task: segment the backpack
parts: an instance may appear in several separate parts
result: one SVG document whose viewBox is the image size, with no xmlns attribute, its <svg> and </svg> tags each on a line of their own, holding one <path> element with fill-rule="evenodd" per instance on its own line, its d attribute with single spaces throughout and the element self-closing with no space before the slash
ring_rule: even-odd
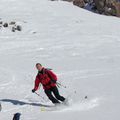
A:
<svg viewBox="0 0 120 120">
<path fill-rule="evenodd" d="M 50 79 L 51 83 L 56 83 L 56 82 L 47 71 L 46 73 Z M 50 68 L 45 68 L 45 69 L 49 70 L 53 70 Z"/>
<path fill-rule="evenodd" d="M 48 86 L 52 83 L 56 83 L 56 79 L 55 81 L 47 71 L 51 71 L 53 69 L 49 68 L 44 68 L 43 74 L 47 74 L 50 79 L 49 83 L 45 85 L 42 86 Z M 38 70 L 38 74 L 39 76 L 39 72 Z"/>
</svg>

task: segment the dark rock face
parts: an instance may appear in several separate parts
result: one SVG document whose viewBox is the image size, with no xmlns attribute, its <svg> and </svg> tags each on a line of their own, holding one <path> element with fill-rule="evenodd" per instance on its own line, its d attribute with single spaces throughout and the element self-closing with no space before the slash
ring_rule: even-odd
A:
<svg viewBox="0 0 120 120">
<path fill-rule="evenodd" d="M 115 16 L 120 17 L 120 2 L 116 0 L 93 0 L 93 1 L 98 12 L 98 13 L 102 14 Z"/>
<path fill-rule="evenodd" d="M 73 3 L 75 5 L 82 8 L 86 5 L 85 4 L 84 0 L 74 0 Z"/>
<path fill-rule="evenodd" d="M 120 17 L 120 2 L 113 2 L 111 5 L 111 10 L 113 10 L 113 13 L 111 13 L 118 17 Z"/>
<path fill-rule="evenodd" d="M 107 0 L 93 0 L 93 2 L 94 2 L 97 9 L 100 14 L 102 14 L 104 10 L 105 5 L 105 1 Z"/>
<path fill-rule="evenodd" d="M 61 0 L 64 1 L 72 2 L 74 0 Z"/>
<path fill-rule="evenodd" d="M 86 6 L 88 6 L 89 5 L 92 11 L 93 11 L 100 14 L 115 16 L 120 17 L 120 0 L 61 0 L 64 1 L 73 2 L 73 5 L 83 8 L 87 9 L 86 8 Z M 50 0 L 53 1 L 58 1 L 56 0 Z"/>
</svg>

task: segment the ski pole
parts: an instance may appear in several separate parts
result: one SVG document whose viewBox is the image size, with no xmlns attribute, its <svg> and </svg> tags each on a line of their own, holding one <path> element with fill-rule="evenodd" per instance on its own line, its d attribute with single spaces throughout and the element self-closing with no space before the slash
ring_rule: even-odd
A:
<svg viewBox="0 0 120 120">
<path fill-rule="evenodd" d="M 60 88 L 60 84 L 59 86 L 56 82 L 57 87 Z"/>
<path fill-rule="evenodd" d="M 58 82 L 56 82 L 58 86 L 63 86 L 61 87 L 67 88 L 67 87 Z"/>
<path fill-rule="evenodd" d="M 46 101 L 45 98 L 36 92 L 35 93 L 36 95 L 40 97 L 45 101 Z"/>
<path fill-rule="evenodd" d="M 35 94 L 41 97 L 36 91 Z"/>
</svg>

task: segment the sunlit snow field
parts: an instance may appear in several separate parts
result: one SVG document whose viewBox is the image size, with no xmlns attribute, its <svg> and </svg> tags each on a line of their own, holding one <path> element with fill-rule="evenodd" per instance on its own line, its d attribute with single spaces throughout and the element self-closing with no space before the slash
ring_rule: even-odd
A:
<svg viewBox="0 0 120 120">
<path fill-rule="evenodd" d="M 11 120 L 14 113 L 19 112 L 21 113 L 21 120 L 84 120 L 120 120 L 119 112 L 120 106 L 120 98 L 119 89 L 120 81 L 119 82 L 120 74 L 120 19 L 115 17 L 109 17 L 100 15 L 84 10 L 72 5 L 71 3 L 58 1 L 54 2 L 45 0 L 0 0 L 0 18 L 6 22 L 15 21 L 22 26 L 22 31 L 13 33 L 9 28 L 1 28 L 0 31 L 0 101 L 2 105 L 2 110 L 0 113 L 0 120 Z M 47 99 L 41 87 L 37 92 L 43 97 L 40 97 L 30 92 L 34 85 L 34 81 L 37 71 L 35 65 L 39 61 L 45 68 L 52 68 L 54 72 L 58 75 L 58 82 L 67 87 L 65 88 L 61 86 L 59 89 L 61 94 L 69 99 L 71 105 L 52 111 L 46 111 L 44 105 L 52 105 L 52 103 Z M 88 98 L 84 99 L 86 95 Z"/>
</svg>

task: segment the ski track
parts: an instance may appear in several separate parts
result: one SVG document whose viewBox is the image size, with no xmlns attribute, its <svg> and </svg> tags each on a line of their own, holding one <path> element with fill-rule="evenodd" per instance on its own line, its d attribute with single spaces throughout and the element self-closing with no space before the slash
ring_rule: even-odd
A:
<svg viewBox="0 0 120 120">
<path fill-rule="evenodd" d="M 67 105 L 59 105 L 55 107 L 54 106 L 50 108 L 41 107 L 41 112 L 69 112 L 84 111 L 88 111 L 97 107 L 99 107 L 100 104 L 103 99 L 104 98 L 100 98 L 96 97 L 98 98 L 92 98 L 91 100 L 87 99 L 85 99 L 79 102 L 74 103 L 71 99 L 71 101 L 69 101 L 69 105 L 65 106 Z"/>
<path fill-rule="evenodd" d="M 72 111 L 87 111 L 94 108 L 99 106 L 100 104 L 100 99 L 98 98 L 94 98 L 91 100 L 85 100 L 85 103 L 84 101 L 75 103 L 76 104 L 71 105 L 71 107 L 69 107 L 69 106 L 64 109 L 64 108 L 60 111 L 63 112 L 67 111 L 65 112 Z"/>
</svg>

